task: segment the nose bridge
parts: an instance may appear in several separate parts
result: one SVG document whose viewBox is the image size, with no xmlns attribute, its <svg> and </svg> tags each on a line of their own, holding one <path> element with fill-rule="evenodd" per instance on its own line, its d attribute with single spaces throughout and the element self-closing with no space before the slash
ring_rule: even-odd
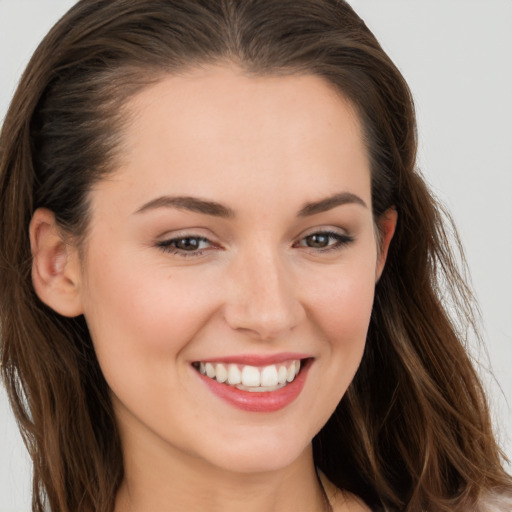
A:
<svg viewBox="0 0 512 512">
<path fill-rule="evenodd" d="M 252 251 L 248 254 L 239 254 L 234 265 L 232 276 L 232 291 L 226 305 L 226 319 L 229 325 L 235 329 L 252 331 L 256 336 L 262 339 L 272 339 L 278 337 L 298 324 L 303 314 L 303 310 L 298 297 L 290 271 L 279 252 L 270 248 L 264 248 L 260 246 L 258 250 Z"/>
</svg>

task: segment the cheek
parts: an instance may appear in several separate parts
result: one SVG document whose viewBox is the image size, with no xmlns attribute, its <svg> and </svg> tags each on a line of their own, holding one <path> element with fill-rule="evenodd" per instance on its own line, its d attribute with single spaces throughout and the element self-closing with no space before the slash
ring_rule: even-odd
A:
<svg viewBox="0 0 512 512">
<path fill-rule="evenodd" d="M 328 275 L 315 279 L 317 284 L 309 283 L 309 289 L 314 290 L 310 295 L 309 304 L 316 323 L 321 329 L 323 334 L 333 346 L 353 347 L 362 353 L 365 341 L 374 299 L 375 279 L 375 261 L 368 257 L 367 261 L 348 262 L 335 270 L 331 269 Z"/>
<path fill-rule="evenodd" d="M 104 258 L 105 265 L 92 265 L 88 270 L 89 279 L 85 296 L 85 315 L 100 363 L 106 372 L 108 367 L 119 367 L 120 371 L 130 370 L 126 367 L 139 368 L 144 361 L 163 366 L 165 360 L 179 357 L 181 351 L 203 326 L 214 309 L 214 298 L 201 288 L 201 276 L 191 273 L 173 272 L 165 268 L 160 268 L 127 258 L 111 258 Z"/>
<path fill-rule="evenodd" d="M 374 299 L 375 277 L 375 262 L 369 258 L 367 263 L 349 261 L 335 269 L 331 269 L 324 275 L 317 275 L 315 280 L 309 282 L 309 289 L 315 292 L 310 294 L 309 315 L 313 320 L 311 324 L 313 329 L 312 337 L 320 341 L 323 348 L 315 373 L 319 375 L 314 410 L 318 421 L 315 425 L 315 434 L 325 424 L 342 398 L 357 372 L 364 352 L 368 328 Z M 329 392 L 319 393 L 320 388 Z"/>
</svg>

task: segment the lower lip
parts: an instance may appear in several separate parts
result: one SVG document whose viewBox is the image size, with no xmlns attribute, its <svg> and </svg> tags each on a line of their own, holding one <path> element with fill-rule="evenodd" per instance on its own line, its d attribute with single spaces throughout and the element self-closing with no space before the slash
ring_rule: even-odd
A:
<svg viewBox="0 0 512 512">
<path fill-rule="evenodd" d="M 246 411 L 255 412 L 273 412 L 284 408 L 293 402 L 300 394 L 304 386 L 308 371 L 311 365 L 311 360 L 306 361 L 301 370 L 294 380 L 276 391 L 256 392 L 244 391 L 232 386 L 218 382 L 194 370 L 198 376 L 208 387 L 214 394 L 236 408 Z"/>
</svg>

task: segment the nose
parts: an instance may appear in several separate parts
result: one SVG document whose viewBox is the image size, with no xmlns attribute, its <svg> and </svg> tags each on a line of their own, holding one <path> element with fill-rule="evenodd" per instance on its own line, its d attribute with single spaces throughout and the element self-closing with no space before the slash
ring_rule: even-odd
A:
<svg viewBox="0 0 512 512">
<path fill-rule="evenodd" d="M 278 255 L 269 252 L 264 255 L 260 252 L 245 257 L 241 255 L 233 265 L 226 288 L 228 295 L 226 299 L 224 310 L 225 320 L 232 329 L 245 332 L 258 339 L 265 340 L 272 340 L 284 336 L 301 322 L 305 316 L 305 311 L 297 293 L 297 283 Z"/>
</svg>

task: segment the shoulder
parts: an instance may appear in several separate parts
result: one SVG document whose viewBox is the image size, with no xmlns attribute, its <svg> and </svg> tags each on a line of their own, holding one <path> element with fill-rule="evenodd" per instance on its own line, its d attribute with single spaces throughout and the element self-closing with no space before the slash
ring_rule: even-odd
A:
<svg viewBox="0 0 512 512">
<path fill-rule="evenodd" d="M 333 512 L 371 512 L 371 510 L 361 499 L 354 495 L 345 491 L 340 490 L 331 482 L 327 478 L 323 473 L 320 473 L 321 480 L 329 500 L 332 507 Z M 471 512 L 512 512 L 512 492 L 488 492 L 482 495 L 476 506 Z"/>
<path fill-rule="evenodd" d="M 512 511 L 512 494 L 509 493 L 507 494 L 496 492 L 491 492 L 484 495 L 479 501 L 475 512 L 508 512 Z"/>
</svg>

